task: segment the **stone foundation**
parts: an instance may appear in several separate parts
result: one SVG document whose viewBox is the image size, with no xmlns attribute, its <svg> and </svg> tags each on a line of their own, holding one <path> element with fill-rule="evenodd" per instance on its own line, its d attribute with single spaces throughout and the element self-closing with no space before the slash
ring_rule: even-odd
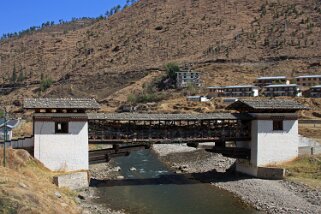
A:
<svg viewBox="0 0 321 214">
<path fill-rule="evenodd" d="M 54 184 L 56 184 L 59 188 L 64 187 L 74 190 L 85 189 L 89 187 L 88 172 L 76 172 L 78 173 L 74 173 L 56 176 L 53 179 Z"/>
</svg>

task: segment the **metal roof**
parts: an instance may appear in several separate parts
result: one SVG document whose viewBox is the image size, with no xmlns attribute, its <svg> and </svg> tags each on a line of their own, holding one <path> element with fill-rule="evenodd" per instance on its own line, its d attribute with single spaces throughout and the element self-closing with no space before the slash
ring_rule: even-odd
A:
<svg viewBox="0 0 321 214">
<path fill-rule="evenodd" d="M 185 74 L 183 73 L 188 74 L 200 74 L 200 72 L 194 71 L 178 71 L 180 72 L 176 72 L 176 74 L 178 73 L 181 74 Z"/>
<path fill-rule="evenodd" d="M 186 98 L 190 99 L 195 98 L 202 98 L 204 96 L 186 96 Z"/>
<path fill-rule="evenodd" d="M 11 119 L 7 120 L 7 124 L 6 122 L 8 128 L 12 129 L 17 127 L 20 123 L 20 120 L 18 119 Z M 4 118 L 1 118 L 0 121 L 0 127 L 1 129 L 4 125 Z"/>
<path fill-rule="evenodd" d="M 321 78 L 321 75 L 302 75 L 304 76 L 299 76 L 295 77 L 296 79 L 301 78 Z"/>
<path fill-rule="evenodd" d="M 235 120 L 239 119 L 244 120 L 251 120 L 252 118 L 251 116 L 247 114 L 231 113 L 219 113 L 197 114 L 150 114 L 130 113 L 88 113 L 88 119 L 91 120 L 108 120 L 131 121 L 170 121 L 177 120 L 175 121 L 182 120 Z"/>
<path fill-rule="evenodd" d="M 287 77 L 285 76 L 272 76 L 270 77 L 260 77 L 256 79 L 259 80 L 268 80 L 273 79 L 271 80 L 276 79 L 287 79 Z"/>
<path fill-rule="evenodd" d="M 266 88 L 281 87 L 298 87 L 298 85 L 296 84 L 280 84 L 272 85 L 274 84 L 266 86 L 264 87 Z"/>
<path fill-rule="evenodd" d="M 221 89 L 236 88 L 258 88 L 257 86 L 251 85 L 236 85 L 234 86 L 211 86 L 207 88 L 210 89 Z"/>
<path fill-rule="evenodd" d="M 293 100 L 277 99 L 254 99 L 252 100 L 239 100 L 233 103 L 226 108 L 228 109 L 237 110 L 247 108 L 253 110 L 305 110 L 309 109 L 305 106 Z"/>
<path fill-rule="evenodd" d="M 99 109 L 100 107 L 98 103 L 97 103 L 95 99 L 81 98 L 38 98 L 34 99 L 30 98 L 26 98 L 24 101 L 24 108 L 27 109 Z"/>
<path fill-rule="evenodd" d="M 314 85 L 316 86 L 312 86 L 311 88 L 321 88 L 321 85 Z"/>
</svg>

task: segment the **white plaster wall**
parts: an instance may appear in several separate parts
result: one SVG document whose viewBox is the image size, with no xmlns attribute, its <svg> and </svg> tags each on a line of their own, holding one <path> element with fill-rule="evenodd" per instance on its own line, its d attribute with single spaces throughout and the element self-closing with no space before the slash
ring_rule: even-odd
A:
<svg viewBox="0 0 321 214">
<path fill-rule="evenodd" d="M 252 128 L 252 144 L 251 157 L 253 158 L 250 162 L 257 166 L 264 166 L 283 162 L 292 160 L 298 156 L 298 145 L 299 141 L 298 128 L 298 120 L 283 120 L 283 131 L 273 131 L 273 120 L 256 120 L 258 121 L 253 121 Z"/>
<path fill-rule="evenodd" d="M 257 89 L 253 89 L 253 96 L 255 97 L 259 96 L 259 90 Z"/>
<path fill-rule="evenodd" d="M 67 171 L 84 170 L 88 170 L 89 166 L 88 159 L 88 125 L 87 121 L 75 122 L 69 122 L 69 134 L 55 134 L 55 122 L 51 122 L 35 121 L 34 128 L 34 156 L 48 168 L 54 171 Z"/>
<path fill-rule="evenodd" d="M 252 165 L 257 166 L 258 147 L 258 122 L 257 120 L 253 120 L 251 124 L 251 144 L 250 142 L 251 148 L 251 159 L 250 161 Z"/>
<path fill-rule="evenodd" d="M 252 176 L 257 177 L 257 175 L 258 167 L 253 166 L 248 160 L 245 160 L 237 159 L 236 164 L 236 171 L 239 172 Z"/>
</svg>

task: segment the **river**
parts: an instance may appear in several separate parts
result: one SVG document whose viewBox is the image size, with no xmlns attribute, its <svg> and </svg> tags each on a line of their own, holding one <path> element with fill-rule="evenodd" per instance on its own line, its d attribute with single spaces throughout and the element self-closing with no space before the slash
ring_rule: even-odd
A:
<svg viewBox="0 0 321 214">
<path fill-rule="evenodd" d="M 96 202 L 105 205 L 110 208 L 117 210 L 124 210 L 128 213 L 137 214 L 211 214 L 215 213 L 238 214 L 260 213 L 255 210 L 244 205 L 236 198 L 232 194 L 214 187 L 207 183 L 201 183 L 196 180 L 188 178 L 182 175 L 178 175 L 170 171 L 163 163 L 159 161 L 158 157 L 152 152 L 146 150 L 132 153 L 129 157 L 120 157 L 115 159 L 115 163 L 121 168 L 121 172 L 124 177 L 124 180 L 115 180 L 106 182 L 106 185 L 98 188 L 97 193 L 99 197 Z"/>
</svg>

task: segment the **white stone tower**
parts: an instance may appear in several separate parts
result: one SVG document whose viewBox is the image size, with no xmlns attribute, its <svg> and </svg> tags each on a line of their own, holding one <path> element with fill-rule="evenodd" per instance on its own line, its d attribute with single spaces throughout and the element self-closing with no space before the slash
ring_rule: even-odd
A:
<svg viewBox="0 0 321 214">
<path fill-rule="evenodd" d="M 24 109 L 31 109 L 35 111 L 33 118 L 34 150 L 34 156 L 48 168 L 54 171 L 69 171 L 88 170 L 89 166 L 88 149 L 88 117 L 85 111 L 92 109 L 99 109 L 99 104 L 93 99 L 50 99 L 41 98 L 37 99 L 25 99 L 24 104 Z"/>
<path fill-rule="evenodd" d="M 237 146 L 251 149 L 251 156 L 250 160 L 238 160 L 236 167 L 237 171 L 257 177 L 266 177 L 261 174 L 266 174 L 266 169 L 270 166 L 293 160 L 298 157 L 298 144 L 299 140 L 298 127 L 298 118 L 297 111 L 307 109 L 306 107 L 292 100 L 270 99 L 262 99 L 258 100 L 240 100 L 230 105 L 228 109 L 249 113 L 253 118 L 251 125 L 251 141 L 245 142 L 237 142 Z"/>
</svg>

